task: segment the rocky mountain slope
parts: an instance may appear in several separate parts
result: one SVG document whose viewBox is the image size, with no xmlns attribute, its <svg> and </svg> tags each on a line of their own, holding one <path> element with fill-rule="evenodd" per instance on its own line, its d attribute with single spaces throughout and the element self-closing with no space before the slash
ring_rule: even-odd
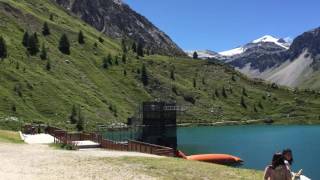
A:
<svg viewBox="0 0 320 180">
<path fill-rule="evenodd" d="M 235 67 L 241 72 L 246 74 L 254 78 L 261 78 L 271 82 L 291 87 L 309 88 L 314 89 L 320 89 L 320 84 L 319 69 L 320 51 L 319 47 L 320 41 L 320 29 L 318 28 L 304 33 L 295 39 L 290 47 L 284 46 L 277 41 L 277 43 L 268 44 L 264 43 L 256 49 L 248 50 L 238 55 L 232 56 L 228 62 Z"/>
<path fill-rule="evenodd" d="M 283 40 L 268 35 L 253 41 L 243 46 L 230 50 L 218 53 L 201 53 L 201 59 L 214 59 L 222 61 L 229 64 L 234 67 L 239 71 L 247 75 L 252 78 L 257 78 L 262 79 L 282 85 L 290 87 L 320 89 L 320 51 L 319 47 L 320 41 L 320 28 L 318 28 L 304 33 L 296 38 L 291 44 Z"/>
<path fill-rule="evenodd" d="M 253 41 L 245 45 L 230 51 L 221 52 L 221 54 L 228 56 L 228 60 L 226 62 L 237 68 L 237 69 L 251 77 L 260 77 L 262 72 L 266 71 L 273 67 L 277 67 L 281 65 L 285 61 L 287 57 L 285 52 L 289 49 L 290 44 L 286 42 L 282 39 L 275 38 L 268 35 Z"/>
<path fill-rule="evenodd" d="M 293 92 L 283 88 L 257 81 L 252 81 L 230 68 L 217 62 L 211 62 L 157 55 L 141 57 L 137 59 L 137 55 L 130 49 L 127 54 L 125 60 L 121 60 L 122 50 L 119 41 L 104 35 L 77 17 L 73 16 L 50 0 L 0 0 L 0 34 L 6 43 L 8 56 L 0 60 L 0 126 L 18 127 L 20 122 L 40 121 L 64 128 L 75 128 L 71 121 L 72 109 L 76 108 L 77 118 L 81 117 L 84 122 L 85 129 L 93 129 L 99 124 L 114 122 L 126 122 L 128 117 L 135 115 L 141 102 L 160 98 L 164 100 L 174 101 L 188 109 L 178 117 L 183 122 L 197 122 L 201 121 L 212 122 L 227 120 L 240 120 L 274 118 L 275 119 L 316 121 L 320 111 L 320 98 L 316 93 L 300 91 Z M 40 47 L 44 45 L 47 52 L 47 59 L 41 59 L 39 52 L 33 55 L 27 52 L 31 50 L 22 44 L 26 30 L 33 38 L 36 31 Z M 70 47 L 70 54 L 63 54 L 59 48 L 59 42 L 64 33 L 69 40 Z M 77 37 L 81 29 L 85 38 L 84 43 L 80 44 Z M 43 27 L 46 22 L 50 30 L 50 35 L 43 35 Z M 144 77 L 149 77 L 146 84 L 142 81 Z M 112 60 L 108 61 L 110 53 Z"/>
<path fill-rule="evenodd" d="M 144 43 L 147 50 L 151 52 L 158 53 L 166 55 L 184 55 L 184 52 L 163 32 L 156 27 L 147 19 L 133 10 L 126 4 L 119 0 L 55 0 L 58 4 L 79 17 L 87 23 L 94 27 L 101 32 L 111 37 L 116 38 L 127 38 L 133 40 L 137 43 L 140 41 Z"/>
</svg>

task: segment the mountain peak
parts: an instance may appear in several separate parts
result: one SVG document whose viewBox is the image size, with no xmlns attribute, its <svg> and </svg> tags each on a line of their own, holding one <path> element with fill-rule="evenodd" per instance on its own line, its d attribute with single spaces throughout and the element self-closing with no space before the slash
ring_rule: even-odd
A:
<svg viewBox="0 0 320 180">
<path fill-rule="evenodd" d="M 123 3 L 123 1 L 121 0 L 113 0 L 114 2 L 115 3 L 119 5 L 122 5 Z"/>
<path fill-rule="evenodd" d="M 253 43 L 268 42 L 278 42 L 279 40 L 280 39 L 273 37 L 275 36 L 267 35 L 266 35 L 262 37 L 251 42 Z"/>
<path fill-rule="evenodd" d="M 237 48 L 221 52 L 219 52 L 220 55 L 230 57 L 237 55 L 239 55 L 243 53 L 247 50 L 251 48 L 256 47 L 262 44 L 263 43 L 272 43 L 283 49 L 284 49 L 288 50 L 290 46 L 290 43 L 281 38 L 281 39 L 275 37 L 270 35 L 266 35 L 253 41 L 250 42 L 252 43 L 249 43 L 243 46 L 237 47 Z"/>
<path fill-rule="evenodd" d="M 262 37 L 251 42 L 257 44 L 257 43 L 261 43 L 268 42 L 275 43 L 275 44 L 280 46 L 286 49 L 289 49 L 290 45 L 290 43 L 285 41 L 284 39 L 280 38 L 280 39 L 275 37 L 271 35 L 266 35 Z"/>
</svg>

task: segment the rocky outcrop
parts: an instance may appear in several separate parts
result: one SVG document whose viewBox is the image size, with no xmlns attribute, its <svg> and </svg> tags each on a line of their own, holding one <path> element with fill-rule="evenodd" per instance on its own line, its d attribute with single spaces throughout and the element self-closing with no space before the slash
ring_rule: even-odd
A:
<svg viewBox="0 0 320 180">
<path fill-rule="evenodd" d="M 114 38 L 125 38 L 131 39 L 137 42 L 142 41 L 147 49 L 156 53 L 168 55 L 176 55 L 180 56 L 185 54 L 167 35 L 156 27 L 149 21 L 144 17 L 133 10 L 126 4 L 119 0 L 53 0 L 55 1 L 64 8 L 78 16 L 87 23 L 94 27 L 105 34 Z"/>
</svg>

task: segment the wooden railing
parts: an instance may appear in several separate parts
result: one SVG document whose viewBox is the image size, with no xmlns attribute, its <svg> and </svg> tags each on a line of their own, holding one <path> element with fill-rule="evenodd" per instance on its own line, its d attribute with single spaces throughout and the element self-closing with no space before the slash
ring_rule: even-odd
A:
<svg viewBox="0 0 320 180">
<path fill-rule="evenodd" d="M 172 148 L 147 143 L 131 140 L 129 140 L 128 143 L 128 151 L 134 151 L 144 153 L 153 154 L 163 156 L 167 156 L 171 157 L 175 156 L 175 150 Z"/>
<path fill-rule="evenodd" d="M 112 141 L 113 140 L 103 139 L 103 138 L 100 134 L 94 133 L 68 133 L 67 131 L 54 127 L 48 126 L 46 129 L 46 133 L 47 133 L 53 136 L 55 140 L 53 141 L 56 143 L 62 143 L 66 144 L 75 145 L 73 141 L 82 141 L 87 140 L 95 142 L 99 144 L 101 148 L 120 151 L 129 151 L 145 153 L 157 155 L 162 156 L 167 156 L 171 157 L 175 156 L 175 150 L 172 148 L 157 145 L 133 140 L 128 140 L 128 142 L 121 142 L 123 143 Z"/>
</svg>

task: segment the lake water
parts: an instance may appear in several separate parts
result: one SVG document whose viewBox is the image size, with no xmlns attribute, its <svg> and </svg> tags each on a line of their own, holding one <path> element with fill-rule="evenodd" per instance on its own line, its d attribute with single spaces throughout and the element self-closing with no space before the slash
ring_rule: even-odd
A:
<svg viewBox="0 0 320 180">
<path fill-rule="evenodd" d="M 275 152 L 279 152 L 286 148 L 292 148 L 295 162 L 292 168 L 296 171 L 303 168 L 305 175 L 313 179 L 320 179 L 320 168 L 319 164 L 320 158 L 320 126 L 279 126 L 257 125 L 255 126 L 235 126 L 213 127 L 187 127 L 179 128 L 177 132 L 178 140 L 178 148 L 189 155 L 195 154 L 214 153 L 222 153 L 234 155 L 240 157 L 245 161 L 242 167 L 252 169 L 263 170 L 271 161 L 272 157 Z"/>
</svg>

